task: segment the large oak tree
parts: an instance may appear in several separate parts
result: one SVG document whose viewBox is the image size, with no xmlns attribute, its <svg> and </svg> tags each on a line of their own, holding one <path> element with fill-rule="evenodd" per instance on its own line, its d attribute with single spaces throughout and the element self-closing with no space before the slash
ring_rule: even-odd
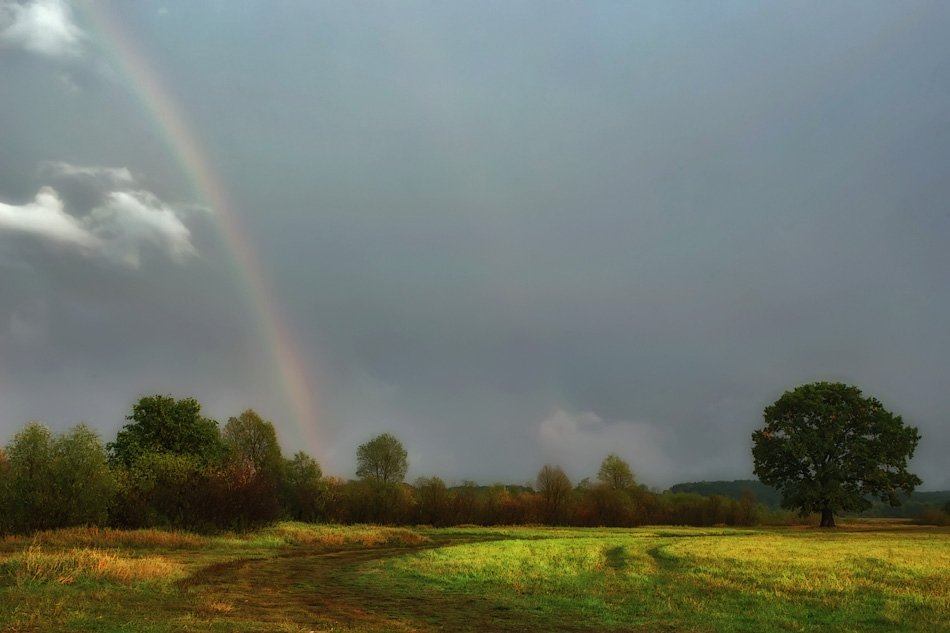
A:
<svg viewBox="0 0 950 633">
<path fill-rule="evenodd" d="M 910 494 L 922 481 L 907 470 L 907 462 L 912 457 L 920 437 L 916 428 L 904 424 L 901 418 L 888 411 L 874 397 L 863 397 L 860 388 L 839 383 L 817 382 L 798 387 L 785 393 L 764 411 L 765 426 L 752 434 L 755 473 L 762 482 L 781 490 L 784 507 L 798 509 L 802 514 L 821 513 L 821 527 L 834 527 L 834 513 L 844 511 L 860 511 L 871 507 L 870 497 L 876 497 L 894 506 L 901 504 L 901 493 Z"/>
</svg>

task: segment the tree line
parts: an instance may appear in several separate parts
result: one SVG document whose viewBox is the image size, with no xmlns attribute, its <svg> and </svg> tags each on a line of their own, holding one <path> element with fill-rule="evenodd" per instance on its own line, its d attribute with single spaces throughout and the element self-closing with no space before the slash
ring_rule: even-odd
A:
<svg viewBox="0 0 950 633">
<path fill-rule="evenodd" d="M 503 485 L 481 486 L 471 481 L 451 488 L 437 476 L 421 477 L 411 484 L 404 482 L 408 467 L 407 452 L 399 440 L 386 432 L 358 447 L 356 480 L 324 477 L 318 463 L 303 451 L 284 457 L 273 423 L 249 409 L 222 425 L 203 415 L 197 399 L 155 395 L 139 398 L 114 441 L 105 443 L 97 432 L 84 423 L 57 435 L 38 422 L 27 423 L 0 452 L 0 533 L 19 533 L 81 525 L 109 526 L 126 528 L 163 527 L 201 531 L 240 530 L 284 518 L 312 522 L 451 525 L 540 524 L 594 526 L 632 526 L 645 524 L 746 525 L 760 521 L 764 511 L 751 496 L 739 500 L 690 494 L 655 494 L 637 482 L 628 464 L 616 454 L 606 456 L 595 478 L 573 484 L 558 465 L 544 465 L 532 486 Z"/>
<path fill-rule="evenodd" d="M 558 465 L 543 465 L 533 485 L 481 487 L 471 482 L 450 488 L 438 477 L 423 477 L 407 485 L 408 453 L 397 438 L 386 432 L 358 447 L 355 481 L 323 476 L 319 464 L 304 452 L 284 457 L 273 424 L 249 409 L 222 426 L 202 414 L 198 400 L 153 394 L 136 401 L 114 441 L 104 445 L 96 432 L 83 424 L 57 436 L 40 423 L 28 423 L 0 453 L 0 532 L 25 532 L 78 525 L 107 525 L 130 528 L 160 526 L 198 530 L 242 529 L 283 518 L 314 522 L 455 525 L 539 524 L 589 526 L 633 526 L 646 524 L 747 525 L 791 517 L 762 507 L 751 492 L 737 499 L 686 493 L 653 493 L 637 482 L 629 464 L 616 454 L 606 455 L 594 480 L 586 478 L 575 485 Z M 764 411 L 765 426 L 752 434 L 754 470 L 761 481 L 780 492 L 783 507 L 804 516 L 819 513 L 822 527 L 833 527 L 835 513 L 866 511 L 874 498 L 891 506 L 899 506 L 922 480 L 906 469 L 920 438 L 919 432 L 856 387 L 839 383 L 817 382 L 787 392 Z"/>
</svg>

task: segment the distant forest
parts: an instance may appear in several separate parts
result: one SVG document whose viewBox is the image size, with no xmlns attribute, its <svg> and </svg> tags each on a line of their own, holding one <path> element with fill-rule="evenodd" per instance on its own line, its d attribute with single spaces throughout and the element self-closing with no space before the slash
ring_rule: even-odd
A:
<svg viewBox="0 0 950 633">
<path fill-rule="evenodd" d="M 679 483 L 669 487 L 671 493 L 693 493 L 707 497 L 716 495 L 732 499 L 741 499 L 744 494 L 752 494 L 756 500 L 768 508 L 775 509 L 781 507 L 781 492 L 756 480 L 735 480 L 731 481 L 706 481 Z M 950 491 L 915 491 L 899 506 L 893 507 L 872 498 L 872 508 L 852 516 L 891 518 L 911 518 L 935 507 L 941 507 L 950 503 Z"/>
</svg>

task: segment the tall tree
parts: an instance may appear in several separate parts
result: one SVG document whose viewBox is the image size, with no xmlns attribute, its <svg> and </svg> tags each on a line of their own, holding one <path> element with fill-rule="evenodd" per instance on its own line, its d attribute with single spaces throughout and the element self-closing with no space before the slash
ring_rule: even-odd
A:
<svg viewBox="0 0 950 633">
<path fill-rule="evenodd" d="M 274 426 L 249 408 L 238 416 L 229 419 L 222 432 L 222 439 L 229 452 L 229 457 L 251 477 L 263 478 L 276 483 L 279 479 L 282 463 L 281 451 Z"/>
<path fill-rule="evenodd" d="M 614 453 L 610 453 L 602 462 L 598 474 L 598 479 L 604 484 L 614 490 L 628 490 L 636 485 L 636 480 L 627 462 Z"/>
<path fill-rule="evenodd" d="M 218 461 L 224 453 L 219 430 L 216 422 L 201 415 L 201 406 L 195 398 L 176 399 L 163 395 L 144 396 L 134 404 L 130 415 L 125 418 L 130 421 L 119 431 L 115 442 L 109 443 L 107 447 L 114 462 L 130 465 L 145 453 L 152 452 L 194 456 L 203 464 Z"/>
<path fill-rule="evenodd" d="M 218 484 L 223 484 L 223 497 L 221 501 L 226 510 L 217 518 L 217 522 L 227 522 L 238 527 L 244 527 L 274 520 L 280 516 L 280 485 L 282 477 L 283 460 L 275 429 L 272 423 L 265 420 L 249 408 L 239 416 L 230 418 L 222 431 L 222 440 L 227 451 L 227 456 L 223 480 L 219 475 Z"/>
<path fill-rule="evenodd" d="M 361 479 L 390 484 L 403 482 L 408 468 L 407 452 L 400 441 L 389 433 L 384 433 L 357 447 L 357 469 L 356 473 Z"/>
<path fill-rule="evenodd" d="M 752 434 L 755 473 L 762 482 L 781 490 L 783 507 L 798 509 L 802 515 L 815 512 L 821 513 L 821 527 L 833 527 L 835 512 L 864 510 L 872 506 L 867 497 L 876 497 L 894 506 L 901 504 L 901 492 L 909 495 L 922 481 L 906 469 L 920 438 L 916 428 L 904 424 L 901 418 L 888 411 L 874 397 L 863 397 L 860 388 L 839 383 L 817 382 L 798 387 L 785 393 L 764 411 L 765 426 Z"/>
</svg>

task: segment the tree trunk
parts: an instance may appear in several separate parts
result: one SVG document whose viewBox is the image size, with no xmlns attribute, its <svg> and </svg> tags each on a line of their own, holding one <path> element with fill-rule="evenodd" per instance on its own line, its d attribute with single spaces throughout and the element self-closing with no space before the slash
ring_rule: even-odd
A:
<svg viewBox="0 0 950 633">
<path fill-rule="evenodd" d="M 830 508 L 825 508 L 822 510 L 820 526 L 822 528 L 831 528 L 835 527 L 835 523 L 833 513 Z"/>
</svg>

